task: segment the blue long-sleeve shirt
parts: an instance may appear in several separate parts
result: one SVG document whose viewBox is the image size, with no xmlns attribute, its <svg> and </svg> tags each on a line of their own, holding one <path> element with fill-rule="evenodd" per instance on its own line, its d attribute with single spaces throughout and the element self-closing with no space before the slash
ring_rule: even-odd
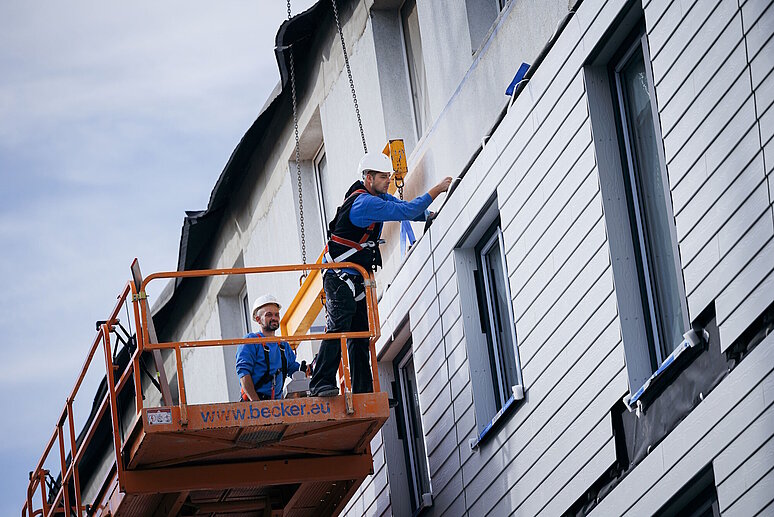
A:
<svg viewBox="0 0 774 517">
<path fill-rule="evenodd" d="M 236 353 L 236 370 L 240 379 L 246 375 L 250 375 L 253 383 L 257 383 L 267 371 L 264 349 L 262 344 L 240 344 Z M 277 342 L 268 343 L 269 353 L 269 372 L 275 377 L 275 397 L 280 398 L 284 385 L 284 379 L 282 373 L 282 363 L 281 352 Z M 284 346 L 287 360 L 287 371 L 288 375 L 300 369 L 300 365 L 296 360 L 296 354 L 287 342 L 282 342 Z M 261 385 L 255 384 L 255 388 L 258 393 L 271 397 L 272 380 Z M 260 333 L 248 333 L 245 338 L 265 337 Z"/>
<path fill-rule="evenodd" d="M 389 194 L 373 195 L 361 195 L 356 198 L 350 211 L 350 221 L 358 227 L 365 228 L 374 223 L 380 223 L 390 221 L 402 221 L 407 220 L 424 221 L 428 215 L 427 210 L 432 201 L 430 194 L 426 193 L 410 201 L 400 200 Z"/>
<path fill-rule="evenodd" d="M 350 220 L 355 226 L 366 228 L 373 223 L 381 223 L 389 221 L 402 221 L 406 220 L 423 221 L 430 215 L 427 209 L 432 202 L 432 198 L 428 192 L 410 201 L 403 201 L 389 194 L 381 194 L 376 196 L 363 194 L 356 198 L 349 213 Z M 342 268 L 347 274 L 361 276 L 357 270 L 350 268 Z"/>
</svg>

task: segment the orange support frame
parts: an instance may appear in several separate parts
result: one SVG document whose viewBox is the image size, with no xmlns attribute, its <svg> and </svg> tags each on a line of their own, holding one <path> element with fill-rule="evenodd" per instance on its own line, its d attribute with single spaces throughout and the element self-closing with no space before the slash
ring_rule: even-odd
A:
<svg viewBox="0 0 774 517">
<path fill-rule="evenodd" d="M 312 270 L 305 277 L 296 295 L 286 309 L 280 323 L 280 331 L 284 335 L 306 334 L 322 309 L 323 275 L 321 270 Z M 325 253 L 321 253 L 315 263 L 322 264 Z"/>
<path fill-rule="evenodd" d="M 120 435 L 117 398 L 132 376 L 135 393 L 136 417 L 143 416 L 143 394 L 139 365 L 140 355 L 146 351 L 171 349 L 175 351 L 179 396 L 179 405 L 173 407 L 182 425 L 188 424 L 186 391 L 182 368 L 181 349 L 186 348 L 287 341 L 297 347 L 300 342 L 323 339 L 341 339 L 343 355 L 340 366 L 342 393 L 347 414 L 353 414 L 351 387 L 346 342 L 347 338 L 369 338 L 369 349 L 371 357 L 374 392 L 380 391 L 375 345 L 380 333 L 375 281 L 372 273 L 353 263 L 273 266 L 158 273 L 145 277 L 138 291 L 133 281 L 127 282 L 106 322 L 100 326 L 79 375 L 41 457 L 30 476 L 25 502 L 22 508 L 22 516 L 42 515 L 47 517 L 70 510 L 81 516 L 84 510 L 78 466 L 96 431 L 97 426 L 106 411 L 110 410 L 115 458 L 115 471 L 120 489 L 137 488 L 136 475 L 125 468 L 122 456 L 123 446 Z M 311 271 L 320 274 L 324 268 L 354 268 L 364 276 L 369 326 L 369 331 L 325 334 L 296 334 L 261 338 L 155 343 L 151 343 L 148 331 L 148 309 L 146 303 L 139 303 L 145 295 L 146 286 L 153 280 L 164 278 L 184 278 L 298 271 Z M 99 347 L 103 350 L 108 390 L 81 442 L 77 444 L 74 421 L 73 404 Z M 125 370 L 117 381 L 111 355 L 110 335 L 117 323 L 120 310 L 129 300 L 133 304 L 137 346 Z M 50 505 L 45 480 L 49 472 L 43 468 L 55 444 L 58 444 L 59 460 L 62 471 L 61 484 Z M 370 460 L 370 453 L 353 466 L 359 474 Z M 33 504 L 36 492 L 40 492 L 41 508 L 37 510 Z M 69 435 L 69 443 L 64 439 L 65 424 Z M 74 502 L 68 489 L 72 483 Z M 67 465 L 68 447 L 71 461 Z M 285 475 L 290 479 L 293 474 L 289 471 Z M 278 462 L 277 468 L 283 468 Z"/>
</svg>

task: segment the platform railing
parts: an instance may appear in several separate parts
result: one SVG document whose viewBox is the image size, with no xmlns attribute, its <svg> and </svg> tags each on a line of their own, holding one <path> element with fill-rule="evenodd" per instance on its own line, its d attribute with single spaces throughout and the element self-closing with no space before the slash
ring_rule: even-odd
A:
<svg viewBox="0 0 774 517">
<path fill-rule="evenodd" d="M 117 395 L 125 388 L 131 376 L 134 382 L 136 418 L 143 413 L 143 391 L 140 372 L 140 358 L 143 352 L 157 350 L 174 350 L 176 366 L 181 424 L 187 423 L 187 402 L 182 362 L 182 349 L 286 341 L 295 349 L 304 341 L 338 339 L 341 345 L 342 357 L 339 367 L 340 397 L 344 397 L 348 415 L 353 413 L 352 388 L 346 343 L 348 338 L 368 338 L 374 392 L 380 392 L 380 387 L 375 344 L 380 335 L 376 288 L 373 273 L 354 263 L 335 263 L 331 264 L 309 264 L 167 272 L 154 273 L 145 278 L 138 290 L 134 282 L 128 282 L 119 296 L 115 306 L 108 319 L 100 325 L 75 384 L 38 463 L 30 475 L 25 502 L 22 508 L 22 517 L 42 516 L 47 517 L 64 512 L 66 516 L 74 511 L 79 516 L 85 515 L 80 489 L 79 464 L 106 411 L 110 410 L 115 458 L 115 471 L 120 487 L 124 470 Z M 330 269 L 351 268 L 363 275 L 369 326 L 368 331 L 293 335 L 280 335 L 258 338 L 220 339 L 151 343 L 148 323 L 150 316 L 147 302 L 146 287 L 151 281 L 166 278 L 196 278 L 233 275 L 261 274 Z M 107 391 L 81 443 L 77 443 L 73 410 L 73 404 L 100 345 L 104 353 Z M 110 335 L 119 321 L 118 315 L 126 302 L 132 302 L 136 331 L 136 346 L 125 369 L 116 382 L 115 373 L 117 366 L 112 363 Z M 47 493 L 46 478 L 50 472 L 43 468 L 57 443 L 61 470 L 61 482 L 51 504 Z M 37 497 L 36 492 L 40 493 L 42 505 L 36 510 L 33 503 Z M 69 444 L 65 444 L 64 429 L 65 424 L 69 435 Z M 75 501 L 70 500 L 70 484 Z M 67 464 L 67 447 L 71 458 Z"/>
<path fill-rule="evenodd" d="M 119 435 L 116 431 L 118 422 L 116 399 L 116 393 L 123 389 L 131 377 L 140 378 L 133 375 L 133 371 L 140 371 L 127 367 L 116 383 L 114 375 L 115 368 L 111 357 L 110 334 L 111 328 L 108 323 L 117 321 L 120 310 L 127 301 L 130 294 L 137 294 L 133 282 L 128 282 L 121 293 L 107 323 L 98 326 L 97 334 L 92 344 L 73 388 L 58 419 L 53 432 L 35 468 L 31 473 L 26 495 L 26 499 L 21 512 L 23 517 L 41 515 L 47 517 L 65 511 L 66 516 L 75 511 L 78 516 L 83 515 L 84 508 L 81 496 L 78 466 L 93 437 L 100 421 L 109 407 L 113 422 L 114 436 L 114 446 L 120 452 Z M 101 347 L 104 353 L 106 377 L 108 389 L 80 443 L 77 442 L 73 404 L 96 354 Z M 51 473 L 44 466 L 56 443 L 58 448 L 61 471 L 61 481 L 56 494 L 50 504 L 45 478 Z M 36 498 L 36 492 L 40 492 L 41 504 L 40 509 L 35 509 L 33 503 Z M 135 366 L 139 358 L 139 350 L 134 350 L 133 358 Z M 135 311 L 135 328 L 139 328 L 139 312 Z M 65 424 L 69 435 L 69 443 L 65 442 L 64 431 Z M 70 484 L 75 501 L 71 502 Z M 69 465 L 67 461 L 69 447 Z M 123 468 L 119 461 L 118 468 Z M 121 457 L 117 451 L 116 458 Z"/>
<path fill-rule="evenodd" d="M 159 279 L 196 278 L 231 275 L 263 274 L 270 273 L 349 268 L 357 270 L 364 277 L 365 299 L 367 305 L 369 330 L 356 332 L 334 333 L 320 333 L 297 335 L 278 335 L 259 338 L 192 340 L 154 343 L 150 342 L 148 326 L 148 303 L 139 303 L 142 325 L 141 349 L 146 350 L 175 350 L 181 422 L 183 426 L 187 421 L 187 401 L 182 364 L 182 349 L 218 346 L 226 346 L 252 343 L 257 344 L 287 341 L 295 350 L 301 342 L 328 339 L 337 339 L 341 342 L 342 359 L 339 367 L 341 396 L 345 396 L 348 413 L 353 409 L 351 397 L 351 379 L 346 342 L 351 338 L 369 338 L 369 350 L 372 370 L 373 388 L 376 393 L 380 390 L 375 344 L 380 335 L 379 321 L 375 280 L 372 272 L 367 271 L 362 266 L 352 263 L 344 263 L 291 265 L 165 272 L 151 274 L 142 281 L 138 299 L 142 299 L 147 286 L 151 281 Z M 141 410 L 142 400 L 138 397 L 138 414 Z"/>
</svg>

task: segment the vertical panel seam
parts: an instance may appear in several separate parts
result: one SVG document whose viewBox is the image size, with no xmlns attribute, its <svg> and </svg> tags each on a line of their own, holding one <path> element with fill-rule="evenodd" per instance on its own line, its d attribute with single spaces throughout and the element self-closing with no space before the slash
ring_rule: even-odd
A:
<svg viewBox="0 0 774 517">
<path fill-rule="evenodd" d="M 757 102 L 757 94 L 753 82 L 750 58 L 749 53 L 747 31 L 745 26 L 743 8 L 742 10 L 741 0 L 737 0 L 740 17 L 745 52 L 747 73 L 749 80 L 753 101 L 753 105 L 755 116 L 755 120 L 758 131 L 759 141 L 759 145 L 762 156 L 764 177 L 767 177 L 766 159 L 765 152 L 763 152 L 763 145 L 761 125 Z M 772 207 L 771 188 L 766 188 L 767 192 L 769 207 Z M 774 226 L 774 212 L 772 212 L 772 226 Z"/>
</svg>

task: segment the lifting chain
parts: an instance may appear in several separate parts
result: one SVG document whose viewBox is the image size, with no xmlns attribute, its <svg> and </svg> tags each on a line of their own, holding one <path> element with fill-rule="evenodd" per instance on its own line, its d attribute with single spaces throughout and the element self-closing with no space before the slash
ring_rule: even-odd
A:
<svg viewBox="0 0 774 517">
<path fill-rule="evenodd" d="M 307 262 L 305 236 L 305 226 L 303 206 L 302 183 L 300 160 L 300 149 L 298 123 L 297 104 L 294 58 L 293 48 L 292 43 L 289 47 L 290 63 L 290 72 L 293 114 L 295 145 L 295 157 L 297 180 L 301 242 L 302 260 L 305 265 Z M 288 20 L 292 18 L 291 7 L 291 0 L 287 0 L 287 8 Z M 300 280 L 302 283 L 307 274 L 305 271 Z"/>
<path fill-rule="evenodd" d="M 359 108 L 349 60 L 341 24 L 339 18 L 336 0 L 332 0 L 332 3 L 335 20 L 341 43 L 346 68 L 354 104 L 357 119 L 364 153 L 368 152 Z"/>
</svg>

